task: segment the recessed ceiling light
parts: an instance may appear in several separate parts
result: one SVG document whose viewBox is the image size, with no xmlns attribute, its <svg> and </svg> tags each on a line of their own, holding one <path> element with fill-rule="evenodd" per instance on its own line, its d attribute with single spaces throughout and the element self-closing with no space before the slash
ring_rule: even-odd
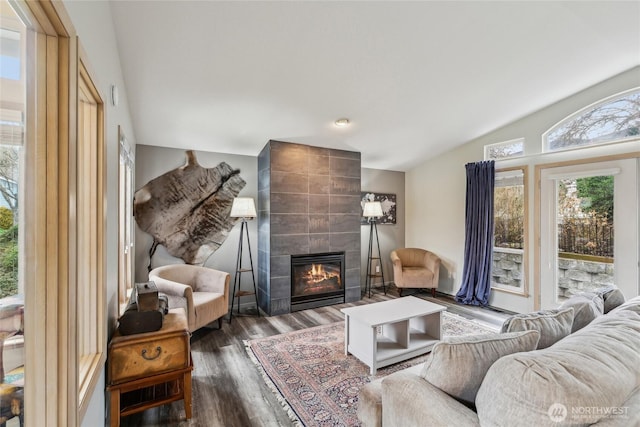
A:
<svg viewBox="0 0 640 427">
<path fill-rule="evenodd" d="M 347 118 L 342 118 L 335 120 L 334 124 L 338 127 L 346 127 L 350 125 L 350 120 Z"/>
</svg>

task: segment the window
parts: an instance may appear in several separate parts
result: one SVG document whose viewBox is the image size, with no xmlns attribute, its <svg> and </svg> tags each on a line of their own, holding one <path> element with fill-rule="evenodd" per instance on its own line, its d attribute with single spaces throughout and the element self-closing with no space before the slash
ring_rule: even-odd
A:
<svg viewBox="0 0 640 427">
<path fill-rule="evenodd" d="M 23 54 L 21 44 L 21 33 L 13 28 L 7 28 L 4 21 L 5 17 L 14 22 L 18 21 L 13 11 L 8 8 L 6 14 L 3 12 L 3 24 L 0 30 L 0 78 L 11 80 L 21 80 L 21 66 Z"/>
<path fill-rule="evenodd" d="M 522 157 L 524 156 L 524 138 L 515 139 L 494 144 L 486 145 L 484 148 L 484 160 L 501 160 Z"/>
<path fill-rule="evenodd" d="M 636 89 L 606 99 L 596 104 L 585 108 L 565 119 L 545 133 L 543 137 L 543 151 L 549 152 L 609 143 L 626 141 L 640 137 L 640 90 Z"/>
<path fill-rule="evenodd" d="M 119 148 L 120 152 L 119 171 L 119 289 L 119 304 L 122 312 L 126 306 L 128 299 L 129 292 L 133 284 L 133 250 L 134 246 L 133 239 L 133 177 L 134 157 L 131 148 L 121 127 L 119 127 Z"/>
<path fill-rule="evenodd" d="M 11 220 L 17 227 L 17 270 L 17 295 L 23 297 L 24 343 L 24 417 L 30 426 L 61 426 L 78 427 L 103 370 L 106 357 L 106 343 L 104 251 L 104 188 L 103 104 L 79 55 L 78 40 L 62 3 L 46 0 L 23 2 L 0 0 L 0 27 L 4 30 L 0 34 L 0 133 L 3 154 L 1 163 L 18 165 L 17 172 L 8 172 L 0 179 L 1 199 L 12 209 L 12 198 L 17 195 Z M 10 276 L 15 286 L 15 267 Z M 7 355 L 5 350 L 3 364 L 6 369 Z M 2 266 L 16 265 L 2 261 Z"/>
<path fill-rule="evenodd" d="M 494 245 L 492 275 L 492 288 L 527 295 L 525 259 L 527 220 L 527 198 L 526 191 L 527 167 L 504 169 L 496 172 L 494 196 Z"/>
<path fill-rule="evenodd" d="M 86 405 L 87 391 L 92 389 L 100 374 L 105 355 L 106 325 L 104 316 L 105 284 L 104 259 L 104 176 L 103 107 L 100 97 L 81 58 L 78 85 L 78 128 L 77 151 L 77 203 L 76 207 L 77 227 L 77 329 L 79 406 L 83 409 Z"/>
<path fill-rule="evenodd" d="M 26 390 L 24 386 L 26 368 L 24 315 L 25 311 L 25 235 L 34 229 L 25 222 L 24 213 L 28 206 L 25 202 L 24 194 L 25 166 L 24 159 L 26 150 L 25 141 L 25 126 L 27 93 L 23 71 L 27 56 L 25 35 L 27 27 L 5 0 L 0 3 L 0 306 L 2 310 L 0 333 L 0 380 L 3 392 L 0 401 L 0 415 L 3 421 L 7 420 L 7 425 L 19 425 L 19 420 L 12 409 L 12 400 L 24 406 L 24 395 Z M 16 381 L 24 385 L 16 386 Z"/>
</svg>

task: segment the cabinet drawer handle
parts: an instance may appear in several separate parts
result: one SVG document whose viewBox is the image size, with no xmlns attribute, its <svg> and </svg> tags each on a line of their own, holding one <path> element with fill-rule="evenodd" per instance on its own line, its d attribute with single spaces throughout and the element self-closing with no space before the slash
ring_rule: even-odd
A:
<svg viewBox="0 0 640 427">
<path fill-rule="evenodd" d="M 156 354 L 152 356 L 147 356 L 147 350 L 145 349 L 143 349 L 141 353 L 142 357 L 146 360 L 153 360 L 159 357 L 160 356 L 162 351 L 160 346 L 156 347 Z"/>
</svg>

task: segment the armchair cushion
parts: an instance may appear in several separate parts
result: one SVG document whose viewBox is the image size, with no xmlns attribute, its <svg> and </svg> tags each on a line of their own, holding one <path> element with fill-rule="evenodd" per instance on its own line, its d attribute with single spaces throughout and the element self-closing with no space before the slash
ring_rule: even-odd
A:
<svg viewBox="0 0 640 427">
<path fill-rule="evenodd" d="M 198 274 L 194 279 L 193 289 L 197 292 L 210 292 L 224 294 L 225 292 L 225 281 L 229 274 L 218 270 L 209 269 L 205 274 Z"/>
</svg>

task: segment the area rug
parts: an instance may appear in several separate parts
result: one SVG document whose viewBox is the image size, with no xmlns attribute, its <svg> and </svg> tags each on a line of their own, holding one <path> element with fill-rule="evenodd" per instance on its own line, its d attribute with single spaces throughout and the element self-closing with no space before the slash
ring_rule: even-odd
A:
<svg viewBox="0 0 640 427">
<path fill-rule="evenodd" d="M 424 361 L 427 356 L 421 356 L 378 370 L 375 376 L 370 375 L 369 367 L 353 356 L 344 354 L 344 321 L 335 323 L 245 342 L 249 356 L 261 371 L 264 379 L 277 396 L 295 425 L 309 427 L 360 426 L 356 413 L 359 390 L 365 385 L 373 380 Z M 482 333 L 496 333 L 497 329 L 464 318 L 444 311 L 442 328 L 444 336 L 459 336 Z"/>
</svg>

